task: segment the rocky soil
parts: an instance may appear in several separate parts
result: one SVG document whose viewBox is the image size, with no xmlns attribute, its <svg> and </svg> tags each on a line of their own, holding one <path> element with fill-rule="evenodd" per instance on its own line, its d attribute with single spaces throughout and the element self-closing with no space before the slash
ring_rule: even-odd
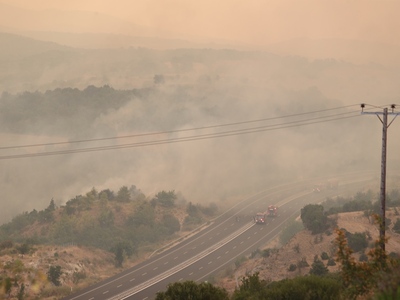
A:
<svg viewBox="0 0 400 300">
<path fill-rule="evenodd" d="M 334 241 L 337 235 L 333 232 L 332 234 L 312 235 L 308 230 L 303 230 L 295 235 L 286 245 L 280 246 L 278 239 L 264 246 L 262 249 L 274 249 L 273 253 L 268 257 L 257 257 L 247 260 L 236 269 L 235 269 L 231 275 L 223 278 L 219 278 L 215 284 L 226 289 L 231 294 L 241 281 L 241 278 L 258 272 L 261 279 L 267 280 L 278 281 L 287 278 L 292 278 L 296 276 L 308 274 L 315 256 L 318 255 L 320 259 L 323 252 L 334 258 L 336 249 Z M 343 228 L 352 233 L 360 232 L 361 233 L 365 232 L 369 233 L 371 237 L 370 244 L 372 246 L 379 236 L 378 226 L 370 222 L 363 212 L 338 213 L 337 218 L 338 228 Z M 385 249 L 389 253 L 394 252 L 400 255 L 400 234 L 395 233 L 390 229 L 385 233 L 389 239 Z M 298 268 L 294 271 L 288 271 L 290 264 L 297 264 L 302 260 L 306 260 L 310 266 L 308 267 Z M 389 210 L 386 217 L 392 220 L 391 228 L 399 217 L 393 210 Z M 328 266 L 329 271 L 334 272 L 338 270 L 339 264 L 335 266 Z M 358 259 L 359 253 L 353 255 Z M 323 260 L 326 266 L 327 261 Z"/>
</svg>

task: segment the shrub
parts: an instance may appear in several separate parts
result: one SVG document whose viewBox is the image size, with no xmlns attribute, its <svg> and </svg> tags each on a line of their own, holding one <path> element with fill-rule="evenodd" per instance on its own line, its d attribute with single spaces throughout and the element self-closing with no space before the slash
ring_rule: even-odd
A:
<svg viewBox="0 0 400 300">
<path fill-rule="evenodd" d="M 315 259 L 312 265 L 310 270 L 310 274 L 318 276 L 322 276 L 327 274 L 329 271 L 322 261 L 317 258 L 318 259 Z"/>
<path fill-rule="evenodd" d="M 335 260 L 333 258 L 329 258 L 327 264 L 327 266 L 335 266 L 336 264 Z"/>
<path fill-rule="evenodd" d="M 290 271 L 291 272 L 296 270 L 297 269 L 297 265 L 295 264 L 290 264 L 289 269 L 288 267 L 288 271 Z"/>
<path fill-rule="evenodd" d="M 355 252 L 359 252 L 367 248 L 368 244 L 367 238 L 365 233 L 359 233 L 359 232 L 352 234 L 347 232 L 346 236 L 347 236 L 349 247 Z"/>
<path fill-rule="evenodd" d="M 325 252 L 324 251 L 321 255 L 321 259 L 324 260 L 328 260 L 329 258 L 328 254 Z"/>
<path fill-rule="evenodd" d="M 303 258 L 297 263 L 299 264 L 297 264 L 299 268 L 305 267 L 309 267 L 309 265 L 306 259 L 307 258 Z"/>
</svg>

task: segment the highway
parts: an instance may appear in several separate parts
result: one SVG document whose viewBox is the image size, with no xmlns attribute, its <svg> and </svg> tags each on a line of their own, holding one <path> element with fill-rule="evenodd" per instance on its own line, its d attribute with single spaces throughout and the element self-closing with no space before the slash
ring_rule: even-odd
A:
<svg viewBox="0 0 400 300">
<path fill-rule="evenodd" d="M 240 202 L 216 218 L 206 227 L 200 231 L 168 249 L 153 256 L 147 260 L 119 274 L 70 296 L 63 299 L 71 300 L 138 299 L 154 299 L 157 292 L 165 290 L 168 284 L 179 281 L 192 280 L 198 282 L 211 280 L 217 272 L 233 265 L 238 258 L 249 255 L 279 235 L 286 225 L 287 221 L 299 216 L 301 208 L 308 204 L 322 202 L 328 197 L 350 191 L 356 192 L 367 183 L 371 181 L 371 175 L 356 180 L 350 179 L 342 181 L 337 190 L 328 190 L 317 193 L 312 192 L 312 182 L 302 182 L 283 185 L 268 189 Z M 253 217 L 256 212 L 263 211 L 271 204 L 279 207 L 279 215 L 275 218 L 269 218 L 266 225 L 254 225 Z"/>
</svg>

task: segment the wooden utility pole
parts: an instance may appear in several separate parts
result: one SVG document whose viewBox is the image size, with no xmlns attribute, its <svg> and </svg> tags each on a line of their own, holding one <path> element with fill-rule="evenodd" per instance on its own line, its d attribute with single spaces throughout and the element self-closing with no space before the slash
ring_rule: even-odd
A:
<svg viewBox="0 0 400 300">
<path fill-rule="evenodd" d="M 380 246 L 382 251 L 385 252 L 385 238 L 386 216 L 386 167 L 387 145 L 387 130 L 399 113 L 394 113 L 395 106 L 393 103 L 391 106 L 392 112 L 388 112 L 388 108 L 384 108 L 382 112 L 364 112 L 365 104 L 361 104 L 362 114 L 372 114 L 377 115 L 381 122 L 383 126 L 382 135 L 382 145 L 381 168 L 381 172 L 380 195 L 381 217 L 380 228 Z M 388 115 L 394 115 L 393 120 L 388 125 Z M 383 118 L 380 117 L 381 114 Z"/>
</svg>

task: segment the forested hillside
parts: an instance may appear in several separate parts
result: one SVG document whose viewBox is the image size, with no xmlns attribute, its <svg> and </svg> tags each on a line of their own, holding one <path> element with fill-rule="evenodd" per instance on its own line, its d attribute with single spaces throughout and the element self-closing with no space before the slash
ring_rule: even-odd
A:
<svg viewBox="0 0 400 300">
<path fill-rule="evenodd" d="M 122 186 L 117 192 L 107 189 L 98 191 L 94 188 L 85 194 L 77 196 L 58 207 L 52 199 L 45 210 L 34 210 L 20 214 L 7 223 L 0 226 L 0 264 L 4 271 L 0 281 L 1 291 L 0 296 L 22 294 L 24 299 L 55 297 L 59 298 L 69 293 L 69 286 L 79 289 L 115 274 L 147 258 L 151 255 L 162 251 L 175 242 L 184 238 L 194 229 L 199 229 L 220 212 L 215 204 L 205 206 L 189 202 L 173 191 L 161 191 L 150 199 L 134 186 Z M 13 282 L 13 286 L 8 286 L 8 281 Z"/>
</svg>

